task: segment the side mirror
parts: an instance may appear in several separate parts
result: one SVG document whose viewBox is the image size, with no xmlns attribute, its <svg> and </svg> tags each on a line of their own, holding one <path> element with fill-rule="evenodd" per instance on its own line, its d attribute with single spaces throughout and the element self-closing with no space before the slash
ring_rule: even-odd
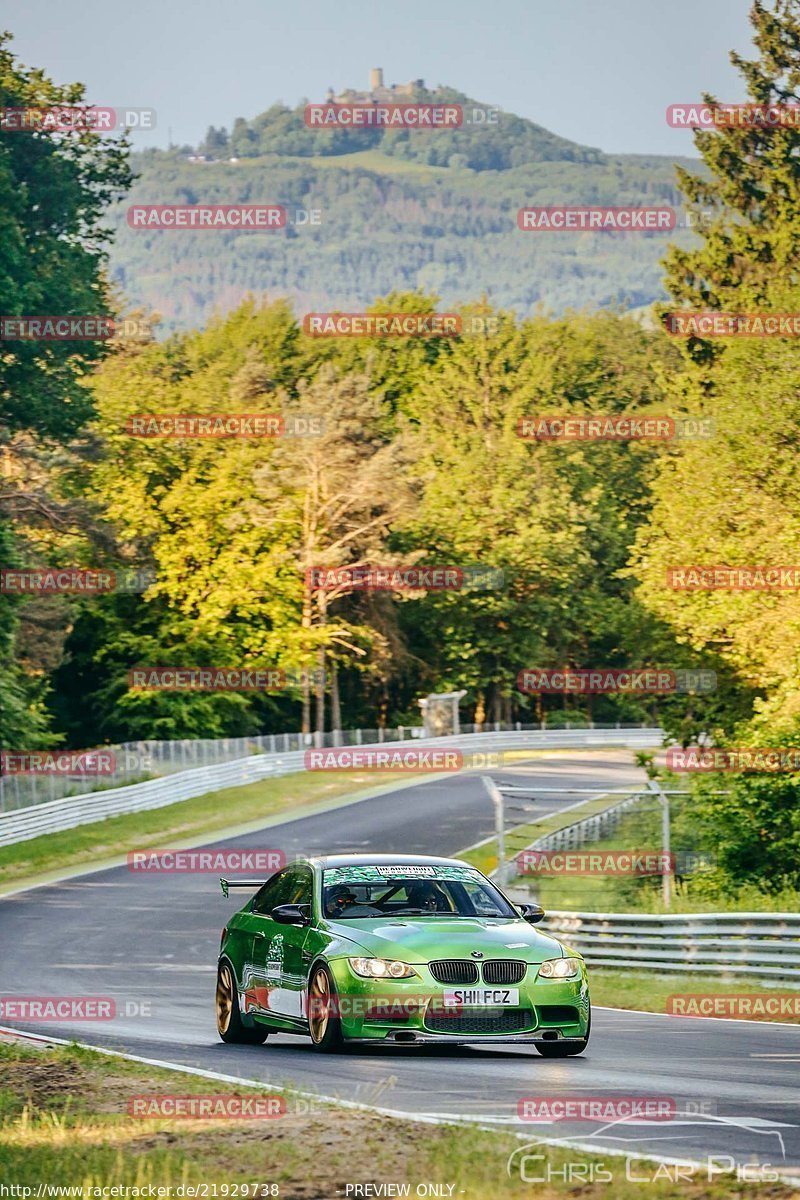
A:
<svg viewBox="0 0 800 1200">
<path fill-rule="evenodd" d="M 280 924 L 295 925 L 309 925 L 311 920 L 310 904 L 285 904 L 277 906 L 270 911 L 270 918 Z"/>
<path fill-rule="evenodd" d="M 520 906 L 520 912 L 523 919 L 529 923 L 534 924 L 540 922 L 546 914 L 544 909 L 539 904 L 524 904 Z"/>
</svg>

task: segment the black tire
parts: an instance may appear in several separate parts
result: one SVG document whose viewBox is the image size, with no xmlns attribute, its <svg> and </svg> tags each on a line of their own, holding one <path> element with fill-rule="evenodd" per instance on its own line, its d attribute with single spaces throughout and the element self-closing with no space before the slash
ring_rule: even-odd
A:
<svg viewBox="0 0 800 1200">
<path fill-rule="evenodd" d="M 237 1044 L 262 1044 L 268 1036 L 268 1030 L 261 1025 L 247 1026 L 242 1022 L 233 968 L 228 961 L 222 961 L 218 967 L 215 1003 L 218 1033 L 223 1042 Z"/>
<path fill-rule="evenodd" d="M 320 1053 L 337 1053 L 343 1048 L 344 1042 L 339 1015 L 336 1011 L 338 996 L 330 970 L 324 963 L 316 963 L 309 976 L 307 992 L 309 1029 L 313 1049 Z"/>
<path fill-rule="evenodd" d="M 574 1040 L 555 1040 L 548 1042 L 537 1043 L 536 1048 L 541 1056 L 549 1058 L 562 1058 L 579 1055 L 585 1051 L 588 1044 L 591 1032 L 591 1011 L 589 1017 L 586 1037 L 578 1041 Z"/>
</svg>

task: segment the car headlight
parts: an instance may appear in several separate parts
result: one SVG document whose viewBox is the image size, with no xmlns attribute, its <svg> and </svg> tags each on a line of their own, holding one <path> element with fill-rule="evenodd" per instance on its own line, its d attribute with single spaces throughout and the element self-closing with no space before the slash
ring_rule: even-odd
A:
<svg viewBox="0 0 800 1200">
<path fill-rule="evenodd" d="M 543 961 L 540 965 L 538 974 L 540 978 L 549 978 L 562 980 L 579 977 L 580 973 L 580 960 L 575 958 L 560 958 Z"/>
<path fill-rule="evenodd" d="M 360 976 L 373 979 L 386 978 L 398 979 L 416 976 L 417 972 L 408 964 L 395 960 L 389 960 L 378 958 L 349 958 L 349 964 L 354 973 Z"/>
</svg>

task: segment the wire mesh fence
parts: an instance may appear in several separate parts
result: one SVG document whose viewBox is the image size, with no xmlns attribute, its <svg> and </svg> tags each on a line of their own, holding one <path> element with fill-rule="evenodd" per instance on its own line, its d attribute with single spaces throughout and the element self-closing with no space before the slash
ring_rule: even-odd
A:
<svg viewBox="0 0 800 1200">
<path fill-rule="evenodd" d="M 390 727 L 360 728 L 309 733 L 289 732 L 219 739 L 190 739 L 135 741 L 101 747 L 112 768 L 100 774 L 87 770 L 0 773 L 0 812 L 73 796 L 120 787 L 193 769 L 214 766 L 256 755 L 296 752 L 310 747 L 331 748 L 399 742 L 427 736 L 423 726 L 398 725 Z M 642 724 L 629 725 L 617 723 L 589 724 L 578 718 L 575 722 L 563 721 L 559 713 L 557 721 L 469 724 L 459 726 L 462 734 L 544 730 L 639 728 Z"/>
<path fill-rule="evenodd" d="M 159 808 L 213 792 L 308 770 L 308 750 L 301 749 L 287 752 L 259 753 L 219 764 L 178 771 L 133 784 L 70 796 L 0 812 L 0 846 L 127 813 Z M 573 749 L 624 748 L 636 750 L 661 745 L 664 730 L 651 727 L 629 727 L 618 730 L 613 727 L 609 730 L 542 730 L 459 735 L 446 739 L 428 739 L 426 745 L 420 747 L 423 756 L 430 756 L 432 751 L 444 749 L 462 753 L 465 770 L 478 757 L 484 763 L 488 752 L 492 757 L 505 751 L 565 748 Z M 392 752 L 375 743 L 367 744 L 366 755 L 391 757 Z M 397 743 L 401 754 L 411 748 L 417 753 L 416 736 Z"/>
<path fill-rule="evenodd" d="M 334 731 L 323 734 L 293 732 L 218 739 L 191 739 L 136 741 L 102 747 L 105 768 L 101 775 L 90 768 L 65 771 L 56 769 L 36 771 L 7 771 L 0 774 L 0 812 L 59 799 L 128 785 L 197 768 L 210 767 L 255 755 L 293 752 L 315 746 L 332 747 L 399 741 L 424 734 L 422 728 L 399 726 L 390 728 Z"/>
<path fill-rule="evenodd" d="M 681 819 L 693 793 L 685 788 L 665 787 L 653 778 L 625 789 L 517 787 L 502 785 L 485 776 L 483 780 L 494 803 L 497 865 L 491 875 L 515 900 L 540 903 L 549 909 L 671 909 L 677 897 L 687 905 L 699 878 L 707 886 L 717 866 L 715 850 Z M 570 800 L 581 793 L 585 797 L 554 811 L 542 811 L 541 799 Z M 727 795 L 727 791 L 714 789 L 713 795 Z M 672 825 L 677 817 L 677 835 Z"/>
</svg>

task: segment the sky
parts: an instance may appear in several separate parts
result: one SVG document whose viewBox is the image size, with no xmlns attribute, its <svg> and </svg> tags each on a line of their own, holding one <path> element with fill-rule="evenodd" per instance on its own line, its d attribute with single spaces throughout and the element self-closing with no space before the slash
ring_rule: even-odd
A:
<svg viewBox="0 0 800 1200">
<path fill-rule="evenodd" d="M 386 84 L 423 78 L 429 86 L 448 84 L 476 99 L 530 119 L 564 137 L 612 153 L 694 154 L 691 133 L 667 127 L 664 112 L 669 104 L 698 100 L 704 91 L 725 102 L 744 98 L 739 76 L 727 59 L 732 48 L 751 56 L 750 0 L 533 0 L 297 0 L 284 4 L 273 0 L 141 0 L 115 8 L 105 0 L 27 0 L 20 6 L 0 0 L 0 26 L 12 30 L 16 54 L 28 65 L 41 67 L 59 83 L 84 81 L 92 104 L 156 109 L 157 129 L 134 138 L 134 146 L 180 144 L 197 144 L 210 124 L 231 126 L 235 116 L 253 117 L 274 102 L 322 101 L 329 86 L 367 88 L 370 67 L 383 67 Z"/>
</svg>

